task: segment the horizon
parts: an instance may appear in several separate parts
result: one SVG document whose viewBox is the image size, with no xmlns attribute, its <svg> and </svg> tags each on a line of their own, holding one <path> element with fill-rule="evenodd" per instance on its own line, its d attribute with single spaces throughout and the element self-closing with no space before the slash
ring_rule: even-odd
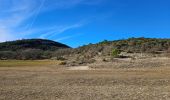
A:
<svg viewBox="0 0 170 100">
<path fill-rule="evenodd" d="M 157 38 L 143 37 L 131 37 L 127 38 L 117 39 L 112 40 L 108 40 L 106 39 L 98 42 L 85 44 L 80 45 L 76 47 L 73 47 L 67 44 L 64 44 L 64 43 L 53 40 L 48 39 L 36 38 L 31 38 L 25 39 L 27 38 L 23 39 L 25 38 L 22 39 L 12 40 L 1 42 L 0 43 L 11 42 L 16 41 L 29 40 L 37 40 L 35 39 L 40 40 L 50 40 L 51 41 L 60 43 L 68 46 L 72 48 L 77 48 L 91 44 L 95 44 L 106 41 L 111 41 L 124 40 L 133 39 L 131 38 L 138 39 L 142 38 L 149 39 L 169 39 L 170 41 L 170 38 Z"/>
<path fill-rule="evenodd" d="M 170 0 L 127 0 L 129 1 L 123 0 L 22 0 L 19 2 L 16 0 L 0 0 L 0 42 L 11 41 L 15 40 L 24 39 L 38 38 L 51 40 L 65 44 L 66 44 L 74 48 L 91 43 L 97 43 L 107 39 L 109 41 L 114 40 L 125 39 L 133 37 L 160 38 L 170 38 L 170 11 L 169 13 L 170 5 Z"/>
</svg>

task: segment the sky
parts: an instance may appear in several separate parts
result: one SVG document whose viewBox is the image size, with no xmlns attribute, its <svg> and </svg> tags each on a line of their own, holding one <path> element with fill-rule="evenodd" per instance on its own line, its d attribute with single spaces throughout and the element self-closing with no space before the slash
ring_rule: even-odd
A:
<svg viewBox="0 0 170 100">
<path fill-rule="evenodd" d="M 44 39 L 48 39 L 63 43 L 68 45 L 72 47 L 76 47 L 91 43 L 96 43 L 105 40 L 113 40 L 124 39 L 132 37 L 139 37 L 162 38 L 170 38 L 170 0 L 0 0 L 0 42 L 22 39 L 39 38 Z"/>
</svg>

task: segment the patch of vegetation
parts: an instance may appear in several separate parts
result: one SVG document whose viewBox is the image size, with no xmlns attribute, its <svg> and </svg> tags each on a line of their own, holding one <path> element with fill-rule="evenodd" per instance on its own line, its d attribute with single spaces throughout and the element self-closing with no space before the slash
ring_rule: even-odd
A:
<svg viewBox="0 0 170 100">
<path fill-rule="evenodd" d="M 63 48 L 70 48 L 70 47 L 64 44 L 59 43 L 54 41 L 42 39 L 24 39 L 22 40 L 12 41 L 0 43 L 0 51 L 16 51 L 28 49 L 36 49 L 43 50 L 47 51 L 45 50 L 53 51 Z"/>
<path fill-rule="evenodd" d="M 111 56 L 114 57 L 118 57 L 121 52 L 121 51 L 117 49 L 113 49 L 111 53 Z"/>
</svg>

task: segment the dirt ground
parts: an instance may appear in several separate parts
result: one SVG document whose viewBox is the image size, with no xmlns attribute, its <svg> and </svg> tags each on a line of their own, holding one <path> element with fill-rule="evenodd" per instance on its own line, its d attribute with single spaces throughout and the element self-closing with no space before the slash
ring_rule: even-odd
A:
<svg viewBox="0 0 170 100">
<path fill-rule="evenodd" d="M 130 68 L 124 69 L 126 68 L 100 69 L 93 69 L 87 70 L 87 65 L 84 71 L 82 66 L 79 71 L 77 67 L 72 70 L 69 70 L 70 68 L 55 66 L 38 66 L 31 67 L 27 66 L 19 67 L 14 67 L 0 67 L 0 100 L 170 100 L 170 67 L 158 67 Z"/>
</svg>

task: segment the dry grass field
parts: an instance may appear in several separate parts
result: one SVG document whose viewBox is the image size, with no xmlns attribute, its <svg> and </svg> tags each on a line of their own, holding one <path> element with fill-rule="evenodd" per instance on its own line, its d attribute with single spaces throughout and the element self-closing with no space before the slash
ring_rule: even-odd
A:
<svg viewBox="0 0 170 100">
<path fill-rule="evenodd" d="M 26 67 L 26 66 L 30 67 L 37 66 L 35 67 L 39 66 L 43 66 L 56 65 L 60 63 L 59 61 L 49 60 L 0 60 L 0 67 Z"/>
<path fill-rule="evenodd" d="M 58 66 L 56 61 L 0 61 L 0 100 L 170 100 L 170 67 L 168 66 L 161 67 L 135 68 L 136 67 L 130 68 L 95 69 L 85 70 L 68 70 L 69 68 L 63 66 Z"/>
</svg>

